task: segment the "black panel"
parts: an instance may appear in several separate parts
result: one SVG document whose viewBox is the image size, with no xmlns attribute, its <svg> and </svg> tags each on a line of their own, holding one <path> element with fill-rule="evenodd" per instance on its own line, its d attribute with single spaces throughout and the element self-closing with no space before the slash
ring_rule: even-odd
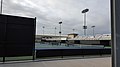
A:
<svg viewBox="0 0 120 67">
<path fill-rule="evenodd" d="M 111 54 L 111 49 L 46 49 L 42 50 L 36 50 L 36 58 L 43 57 L 48 57 L 61 56 L 69 56 L 82 55 L 80 56 L 89 55 L 100 55 L 107 54 Z"/>
<path fill-rule="evenodd" d="M 5 56 L 6 55 L 7 57 L 12 56 L 10 57 L 19 56 L 32 56 L 32 53 L 33 47 L 31 43 L 7 43 L 6 50 L 7 48 Z M 17 44 L 17 45 L 16 46 L 16 44 Z"/>
<path fill-rule="evenodd" d="M 4 23 L 0 23 L 0 57 L 3 56 L 4 52 L 3 48 L 5 47 L 3 46 L 5 43 L 5 24 Z"/>
<path fill-rule="evenodd" d="M 4 55 L 4 50 L 3 47 L 4 49 L 3 43 L 0 42 L 0 57 L 3 57 Z"/>
<path fill-rule="evenodd" d="M 76 44 L 80 44 L 80 40 L 75 40 L 74 43 Z"/>
<path fill-rule="evenodd" d="M 0 23 L 6 23 L 7 21 L 7 16 L 3 15 L 0 15 Z"/>
<path fill-rule="evenodd" d="M 52 49 L 54 50 L 50 49 L 52 50 L 37 50 L 36 55 L 37 53 L 36 57 L 51 57 L 58 56 L 62 56 L 61 53 L 62 51 L 58 49 L 59 50 Z"/>
<path fill-rule="evenodd" d="M 35 37 L 34 39 L 35 32 L 34 25 L 34 19 L 24 18 L 18 17 L 14 17 L 8 16 L 7 31 L 7 36 L 6 34 L 7 37 L 6 42 L 7 40 L 6 50 L 7 48 L 6 52 L 6 56 L 28 56 L 32 55 L 34 44 Z"/>
<path fill-rule="evenodd" d="M 65 40 L 61 40 L 61 43 L 65 43 L 66 41 Z"/>
<path fill-rule="evenodd" d="M 1 23 L 0 24 L 0 42 L 3 42 L 5 39 L 5 24 Z"/>
<path fill-rule="evenodd" d="M 82 49 L 83 53 L 81 54 L 86 55 L 100 55 L 101 54 L 100 51 L 104 50 L 102 49 Z"/>
<path fill-rule="evenodd" d="M 34 26 L 34 19 L 32 18 L 27 18 L 21 17 L 11 16 L 7 16 L 8 18 L 8 23 L 17 24 L 32 25 Z"/>
<path fill-rule="evenodd" d="M 7 39 L 8 43 L 10 41 L 14 42 L 12 41 L 17 42 L 33 42 L 34 38 L 34 32 L 31 31 L 34 31 L 34 27 L 25 25 L 9 24 L 7 24 Z"/>
<path fill-rule="evenodd" d="M 101 39 L 100 44 L 106 46 L 110 46 L 109 42 L 110 44 L 110 41 L 108 40 L 102 40 Z"/>
<path fill-rule="evenodd" d="M 64 49 L 63 53 L 62 51 L 63 56 L 69 56 L 78 55 L 82 54 L 82 50 L 76 49 Z"/>
<path fill-rule="evenodd" d="M 6 55 L 4 56 L 6 57 L 21 56 L 31 56 L 33 55 L 33 51 L 35 48 L 34 49 L 35 45 L 35 23 L 36 25 L 35 21 L 36 19 L 31 18 L 19 17 L 17 16 L 3 15 L 0 14 L 0 56 Z"/>
</svg>

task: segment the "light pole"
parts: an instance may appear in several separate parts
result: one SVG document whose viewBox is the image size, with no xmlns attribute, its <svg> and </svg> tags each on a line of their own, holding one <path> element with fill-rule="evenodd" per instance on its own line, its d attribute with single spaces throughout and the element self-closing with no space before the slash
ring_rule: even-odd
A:
<svg viewBox="0 0 120 67">
<path fill-rule="evenodd" d="M 92 29 L 93 27 L 93 37 L 95 37 L 95 31 L 94 30 L 95 26 L 91 26 Z"/>
<path fill-rule="evenodd" d="M 72 29 L 73 31 L 74 34 L 75 29 Z"/>
<path fill-rule="evenodd" d="M 61 32 L 62 34 L 61 30 L 61 26 L 62 22 L 59 22 L 60 26 L 60 32 L 59 30 L 60 38 L 60 46 L 61 44 Z"/>
<path fill-rule="evenodd" d="M 2 8 L 3 0 L 1 0 L 1 15 L 2 13 Z"/>
<path fill-rule="evenodd" d="M 88 10 L 90 9 L 84 9 L 85 10 L 82 10 L 83 15 L 84 13 L 84 26 L 83 24 L 84 33 L 85 37 L 87 34 L 87 30 L 86 19 L 86 12 L 90 11 Z"/>
<path fill-rule="evenodd" d="M 43 36 L 44 34 L 44 29 L 45 27 L 43 25 Z"/>
<path fill-rule="evenodd" d="M 56 35 L 56 30 L 57 28 L 55 26 L 55 37 Z"/>
</svg>

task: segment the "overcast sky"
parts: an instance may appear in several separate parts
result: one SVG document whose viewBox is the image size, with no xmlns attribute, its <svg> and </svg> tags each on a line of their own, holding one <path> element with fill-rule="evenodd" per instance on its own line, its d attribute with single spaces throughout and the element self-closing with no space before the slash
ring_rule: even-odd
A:
<svg viewBox="0 0 120 67">
<path fill-rule="evenodd" d="M 62 34 L 66 34 L 73 33 L 73 30 L 71 29 L 75 29 L 74 33 L 75 32 L 79 34 L 79 35 L 83 35 L 83 14 L 81 12 L 83 9 L 88 8 L 89 10 L 89 12 L 87 12 L 87 27 L 88 25 L 87 33 L 88 31 L 87 35 L 92 35 L 92 30 L 91 26 L 95 25 L 95 33 L 98 34 L 110 34 L 111 30 L 110 11 L 110 0 L 4 0 L 3 5 L 3 13 L 6 14 L 21 16 L 30 17 L 37 17 L 37 25 L 36 34 L 43 34 L 43 26 L 45 27 L 44 29 L 44 33 L 47 34 L 55 34 L 55 26 L 57 29 L 56 33 L 58 34 L 60 28 L 59 23 L 60 21 L 64 22 L 62 24 Z"/>
</svg>

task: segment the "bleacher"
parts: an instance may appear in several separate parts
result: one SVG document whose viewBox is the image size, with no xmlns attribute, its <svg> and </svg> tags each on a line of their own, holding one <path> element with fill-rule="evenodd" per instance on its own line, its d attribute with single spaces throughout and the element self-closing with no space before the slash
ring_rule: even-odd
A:
<svg viewBox="0 0 120 67">
<path fill-rule="evenodd" d="M 78 36 L 74 38 L 68 40 L 111 40 L 111 35 L 95 35 L 97 36 L 92 37 L 94 36 Z"/>
</svg>

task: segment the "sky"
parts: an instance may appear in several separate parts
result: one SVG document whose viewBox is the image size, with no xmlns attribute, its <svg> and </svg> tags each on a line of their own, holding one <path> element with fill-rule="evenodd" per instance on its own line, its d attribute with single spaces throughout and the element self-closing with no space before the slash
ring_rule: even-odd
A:
<svg viewBox="0 0 120 67">
<path fill-rule="evenodd" d="M 92 30 L 91 26 L 95 26 L 95 34 L 110 34 L 111 32 L 111 25 L 110 8 L 110 0 L 3 0 L 3 14 L 7 14 L 11 15 L 27 17 L 35 18 L 35 17 L 37 18 L 36 23 L 36 33 L 37 35 L 42 34 L 44 29 L 44 34 L 55 34 L 55 26 L 56 28 L 56 34 L 59 34 L 60 28 L 60 24 L 58 23 L 62 21 L 61 28 L 62 34 L 65 35 L 71 33 L 76 33 L 80 35 L 83 35 L 83 25 L 84 19 L 83 21 L 84 14 L 80 12 L 86 8 L 90 10 L 86 13 L 87 17 L 86 20 L 88 28 L 87 31 L 87 35 L 92 35 L 93 31 L 93 28 Z M 43 30 L 43 26 L 45 27 Z M 75 29 L 74 31 L 72 30 Z"/>
</svg>

